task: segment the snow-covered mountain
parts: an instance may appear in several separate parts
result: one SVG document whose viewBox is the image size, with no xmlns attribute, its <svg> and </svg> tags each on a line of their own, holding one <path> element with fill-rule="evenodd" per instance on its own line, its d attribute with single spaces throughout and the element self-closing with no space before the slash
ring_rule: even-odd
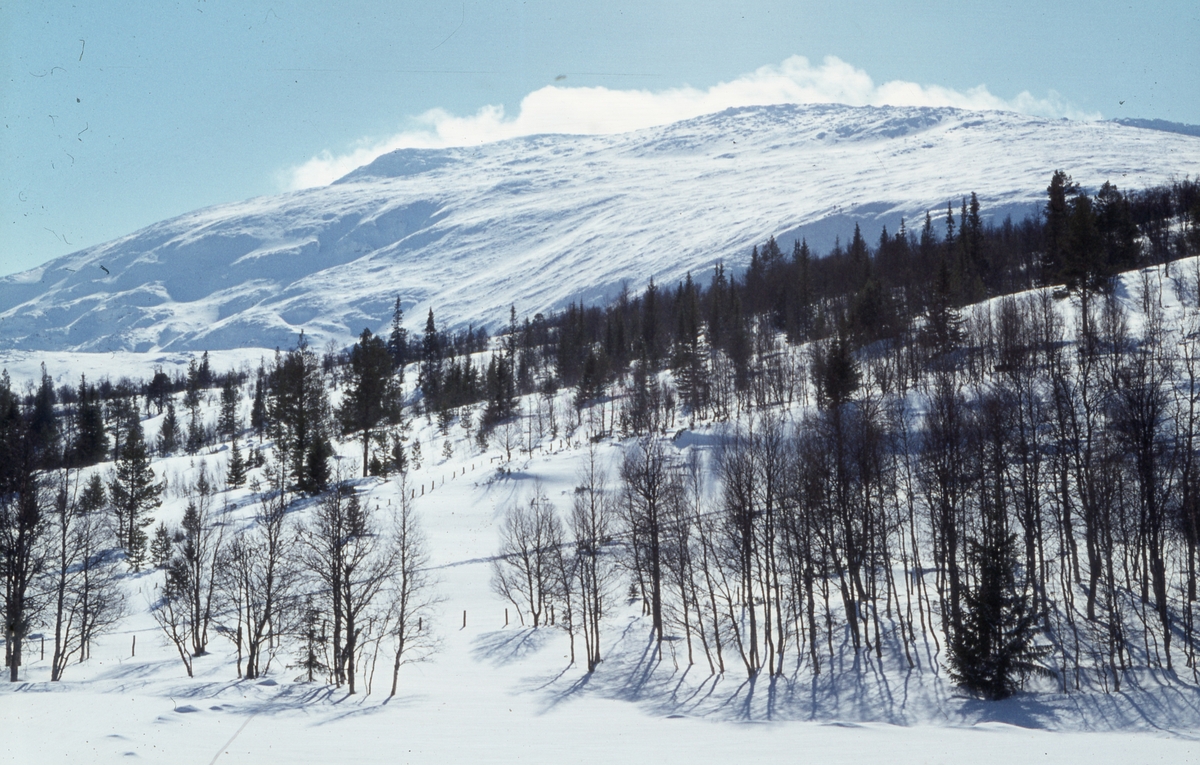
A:
<svg viewBox="0 0 1200 765">
<path fill-rule="evenodd" d="M 522 315 L 604 297 L 627 285 L 638 290 L 651 277 L 666 284 L 722 261 L 735 267 L 746 260 L 751 244 L 773 233 L 785 244 L 802 235 L 820 251 L 860 221 L 867 236 L 935 211 L 975 190 L 990 215 L 1022 214 L 1042 198 L 1051 170 L 1063 168 L 1087 188 L 1109 180 L 1124 188 L 1136 188 L 1200 172 L 1200 138 L 1108 123 L 1042 119 L 1009 113 L 917 108 L 782 105 L 734 109 L 662 127 L 609 136 L 543 135 L 466 148 L 395 151 L 325 187 L 199 210 L 0 280 L 0 349 L 103 351 L 169 351 L 289 346 L 302 328 L 317 342 L 348 342 L 365 327 L 383 329 L 398 294 L 413 326 L 422 326 L 427 306 L 433 308 L 441 326 L 498 325 L 514 303 Z"/>
</svg>

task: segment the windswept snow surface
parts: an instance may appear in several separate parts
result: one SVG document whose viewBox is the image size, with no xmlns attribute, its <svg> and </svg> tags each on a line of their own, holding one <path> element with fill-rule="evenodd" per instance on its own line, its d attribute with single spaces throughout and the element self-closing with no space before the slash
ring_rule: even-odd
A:
<svg viewBox="0 0 1200 765">
<path fill-rule="evenodd" d="M 662 127 L 609 136 L 542 135 L 465 148 L 394 151 L 326 187 L 203 209 L 0 280 L 0 350 L 165 351 L 290 347 L 302 328 L 319 348 L 328 338 L 344 345 L 365 328 L 385 328 L 395 296 L 401 296 L 411 326 L 422 327 L 427 307 L 435 310 L 440 326 L 500 325 L 512 304 L 524 315 L 612 295 L 624 285 L 639 290 L 650 277 L 670 285 L 690 271 L 701 277 L 718 260 L 736 266 L 746 261 L 751 244 L 775 234 L 785 246 L 802 235 L 820 252 L 861 222 L 868 239 L 906 219 L 911 226 L 975 190 L 986 214 L 1021 216 L 1042 199 L 1051 171 L 1063 168 L 1086 188 L 1108 181 L 1133 189 L 1200 172 L 1200 138 L 1100 122 L 1049 120 L 1010 113 L 924 108 L 779 105 L 734 109 Z"/>
</svg>

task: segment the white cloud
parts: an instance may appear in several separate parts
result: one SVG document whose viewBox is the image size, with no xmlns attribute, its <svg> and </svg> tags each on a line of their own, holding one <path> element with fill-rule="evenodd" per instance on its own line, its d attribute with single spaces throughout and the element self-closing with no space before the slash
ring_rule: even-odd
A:
<svg viewBox="0 0 1200 765">
<path fill-rule="evenodd" d="M 786 103 L 838 103 L 850 105 L 949 106 L 971 109 L 1009 110 L 1040 116 L 1098 120 L 1099 114 L 1082 113 L 1063 101 L 1053 90 L 1045 99 L 1023 92 L 1010 101 L 991 94 L 983 84 L 963 92 L 943 87 L 896 80 L 877 85 L 866 72 L 830 55 L 817 67 L 801 56 L 792 56 L 777 66 L 769 65 L 736 79 L 704 89 L 685 87 L 653 92 L 645 90 L 615 90 L 602 87 L 544 87 L 525 96 L 516 117 L 508 118 L 502 106 L 490 105 L 469 116 L 456 116 L 437 108 L 416 118 L 413 128 L 381 140 L 363 140 L 350 151 L 338 155 L 327 151 L 290 170 L 287 185 L 294 189 L 324 185 L 390 151 L 402 148 L 435 148 L 474 145 L 525 135 L 545 133 L 601 134 L 622 132 L 687 119 L 732 107 Z"/>
</svg>

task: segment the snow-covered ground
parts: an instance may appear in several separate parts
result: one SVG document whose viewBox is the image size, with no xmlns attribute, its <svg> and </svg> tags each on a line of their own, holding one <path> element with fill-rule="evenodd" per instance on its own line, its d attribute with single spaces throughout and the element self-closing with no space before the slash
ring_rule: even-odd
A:
<svg viewBox="0 0 1200 765">
<path fill-rule="evenodd" d="M 167 351 L 289 346 L 302 328 L 320 349 L 329 338 L 346 345 L 365 328 L 385 328 L 396 296 L 401 296 L 410 326 L 419 330 L 431 306 L 443 328 L 504 324 L 511 304 L 521 316 L 613 295 L 624 285 L 639 291 L 651 277 L 672 286 L 689 271 L 705 281 L 713 263 L 744 264 L 751 246 L 774 234 L 786 248 L 801 235 L 820 253 L 861 223 L 868 241 L 875 242 L 882 224 L 894 232 L 904 216 L 911 227 L 977 191 L 985 216 L 1023 215 L 1043 199 L 1051 172 L 1062 168 L 1088 189 L 1109 181 L 1129 190 L 1200 173 L 1200 138 L 1108 123 L 1042 119 L 1010 113 L 924 108 L 777 105 L 735 109 L 670 125 L 610 136 L 531 136 L 472 148 L 395 151 L 325 187 L 199 210 L 0 280 L 0 347 L 36 350 Z"/>
<path fill-rule="evenodd" d="M 653 656 L 649 625 L 636 604 L 625 605 L 607 620 L 604 661 L 592 677 L 568 662 L 568 636 L 558 628 L 522 629 L 489 585 L 499 514 L 506 503 L 527 493 L 536 479 L 563 510 L 584 450 L 567 442 L 519 460 L 508 474 L 497 473 L 498 454 L 469 453 L 465 442 L 452 460 L 430 460 L 409 482 L 427 489 L 416 501 L 444 602 L 436 625 L 442 648 L 429 661 L 401 668 L 399 694 L 387 699 L 387 668 L 378 669 L 371 693 L 352 696 L 330 686 L 297 682 L 299 670 L 283 668 L 290 656 L 278 656 L 266 680 L 238 681 L 230 642 L 214 635 L 211 655 L 196 659 L 196 678 L 190 679 L 146 610 L 160 572 L 138 574 L 127 583 L 131 616 L 95 646 L 90 661 L 69 667 L 63 681 L 50 684 L 45 661 L 29 661 L 20 684 L 0 688 L 0 718 L 6 722 L 0 760 L 16 763 L 145 761 L 154 763 L 443 762 L 746 762 L 761 758 L 845 763 L 884 759 L 896 763 L 1115 762 L 1190 762 L 1200 758 L 1200 692 L 1191 684 L 1145 675 L 1111 696 L 1092 689 L 1066 695 L 1044 686 L 997 704 L 962 696 L 945 678 L 935 646 L 927 642 L 917 670 L 902 669 L 897 656 L 846 658 L 817 678 L 805 672 L 749 682 L 735 670 L 714 677 L 700 663 L 689 668 L 678 644 L 658 662 Z M 397 498 L 398 482 L 368 479 L 360 487 L 383 508 Z M 198 461 L 178 456 L 155 466 L 177 481 Z M 180 500 L 175 497 L 160 515 L 177 520 Z M 618 446 L 608 445 L 602 454 L 615 459 Z M 426 428 L 427 452 L 438 442 Z M 246 489 L 232 499 L 246 501 Z"/>
<path fill-rule="evenodd" d="M 130 616 L 94 646 L 90 660 L 69 667 L 62 682 L 53 683 L 32 639 L 20 684 L 0 686 L 0 718 L 4 723 L 0 761 L 17 763 L 145 761 L 155 763 L 442 762 L 729 762 L 772 761 L 938 763 L 978 762 L 1177 763 L 1200 761 L 1200 689 L 1183 666 L 1175 677 L 1149 671 L 1129 672 L 1119 694 L 1091 685 L 1063 694 L 1055 681 L 1040 681 L 1004 702 L 983 702 L 962 693 L 948 679 L 932 632 L 920 640 L 912 670 L 895 644 L 885 648 L 882 658 L 849 649 L 844 633 L 835 660 L 816 676 L 802 663 L 779 676 L 748 681 L 736 665 L 714 676 L 701 657 L 689 668 L 681 641 L 670 640 L 661 660 L 654 656 L 650 625 L 637 602 L 620 601 L 605 623 L 602 664 L 592 676 L 568 661 L 568 635 L 558 627 L 526 628 L 490 585 L 500 518 L 509 503 L 526 500 L 537 482 L 562 513 L 567 511 L 587 450 L 586 424 L 506 461 L 495 445 L 481 452 L 456 422 L 449 427 L 452 456 L 445 458 L 436 424 L 416 418 L 409 435 L 422 443 L 424 463 L 406 479 L 423 527 L 441 602 L 434 626 L 442 646 L 428 661 L 402 666 L 398 696 L 388 699 L 388 657 L 381 657 L 370 691 L 348 696 L 344 688 L 302 682 L 286 647 L 262 681 L 238 680 L 232 643 L 213 634 L 210 654 L 195 660 L 196 677 L 191 680 L 147 610 L 162 572 L 142 572 L 125 580 Z M 173 486 L 156 518 L 178 524 L 186 500 L 178 491 L 204 465 L 219 475 L 229 452 L 220 446 L 206 454 L 156 460 L 155 471 Z M 401 482 L 394 478 L 354 479 L 363 497 L 384 515 L 400 500 Z M 711 449 L 713 424 L 700 424 L 694 435 L 669 440 L 679 455 Z M 248 518 L 254 501 L 246 487 L 221 496 L 233 506 L 230 518 Z M 606 440 L 598 451 L 613 481 L 623 444 Z M 1165 309 L 1174 317 L 1181 305 L 1171 279 L 1164 279 Z M 1120 292 L 1131 305 L 1138 300 L 1138 273 L 1125 276 Z M 344 444 L 340 460 L 349 470 L 358 445 Z M 1195 272 L 1195 262 L 1174 265 L 1175 277 Z M 151 438 L 159 425 L 156 418 L 144 423 Z M 125 373 L 143 373 L 129 356 Z M 1070 323 L 1070 303 L 1058 304 Z M 215 418 L 215 401 L 205 411 Z"/>
</svg>

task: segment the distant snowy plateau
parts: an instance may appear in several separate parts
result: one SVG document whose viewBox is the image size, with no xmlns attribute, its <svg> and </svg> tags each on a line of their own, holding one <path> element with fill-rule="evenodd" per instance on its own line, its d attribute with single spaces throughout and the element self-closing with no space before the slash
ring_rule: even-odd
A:
<svg viewBox="0 0 1200 765">
<path fill-rule="evenodd" d="M 394 151 L 324 187 L 202 209 L 0 279 L 0 351 L 151 352 L 172 356 L 187 351 L 290 347 L 302 328 L 319 348 L 330 340 L 348 344 L 363 328 L 384 329 L 395 297 L 401 296 L 410 326 L 420 327 L 430 306 L 442 327 L 499 326 L 513 304 L 521 316 L 613 295 L 624 285 L 639 291 L 650 278 L 671 285 L 690 271 L 705 281 L 713 264 L 745 265 L 751 245 L 773 234 L 785 245 L 802 235 L 820 253 L 860 222 L 870 241 L 884 225 L 894 232 L 903 216 L 911 227 L 975 190 L 987 215 L 1020 217 L 1041 201 L 1052 170 L 1064 169 L 1086 188 L 1110 181 L 1127 190 L 1200 173 L 1200 138 L 1104 122 L 1050 120 L 1010 113 L 921 108 L 780 105 L 734 109 L 661 127 L 608 136 L 540 135 L 467 148 Z"/>
</svg>

